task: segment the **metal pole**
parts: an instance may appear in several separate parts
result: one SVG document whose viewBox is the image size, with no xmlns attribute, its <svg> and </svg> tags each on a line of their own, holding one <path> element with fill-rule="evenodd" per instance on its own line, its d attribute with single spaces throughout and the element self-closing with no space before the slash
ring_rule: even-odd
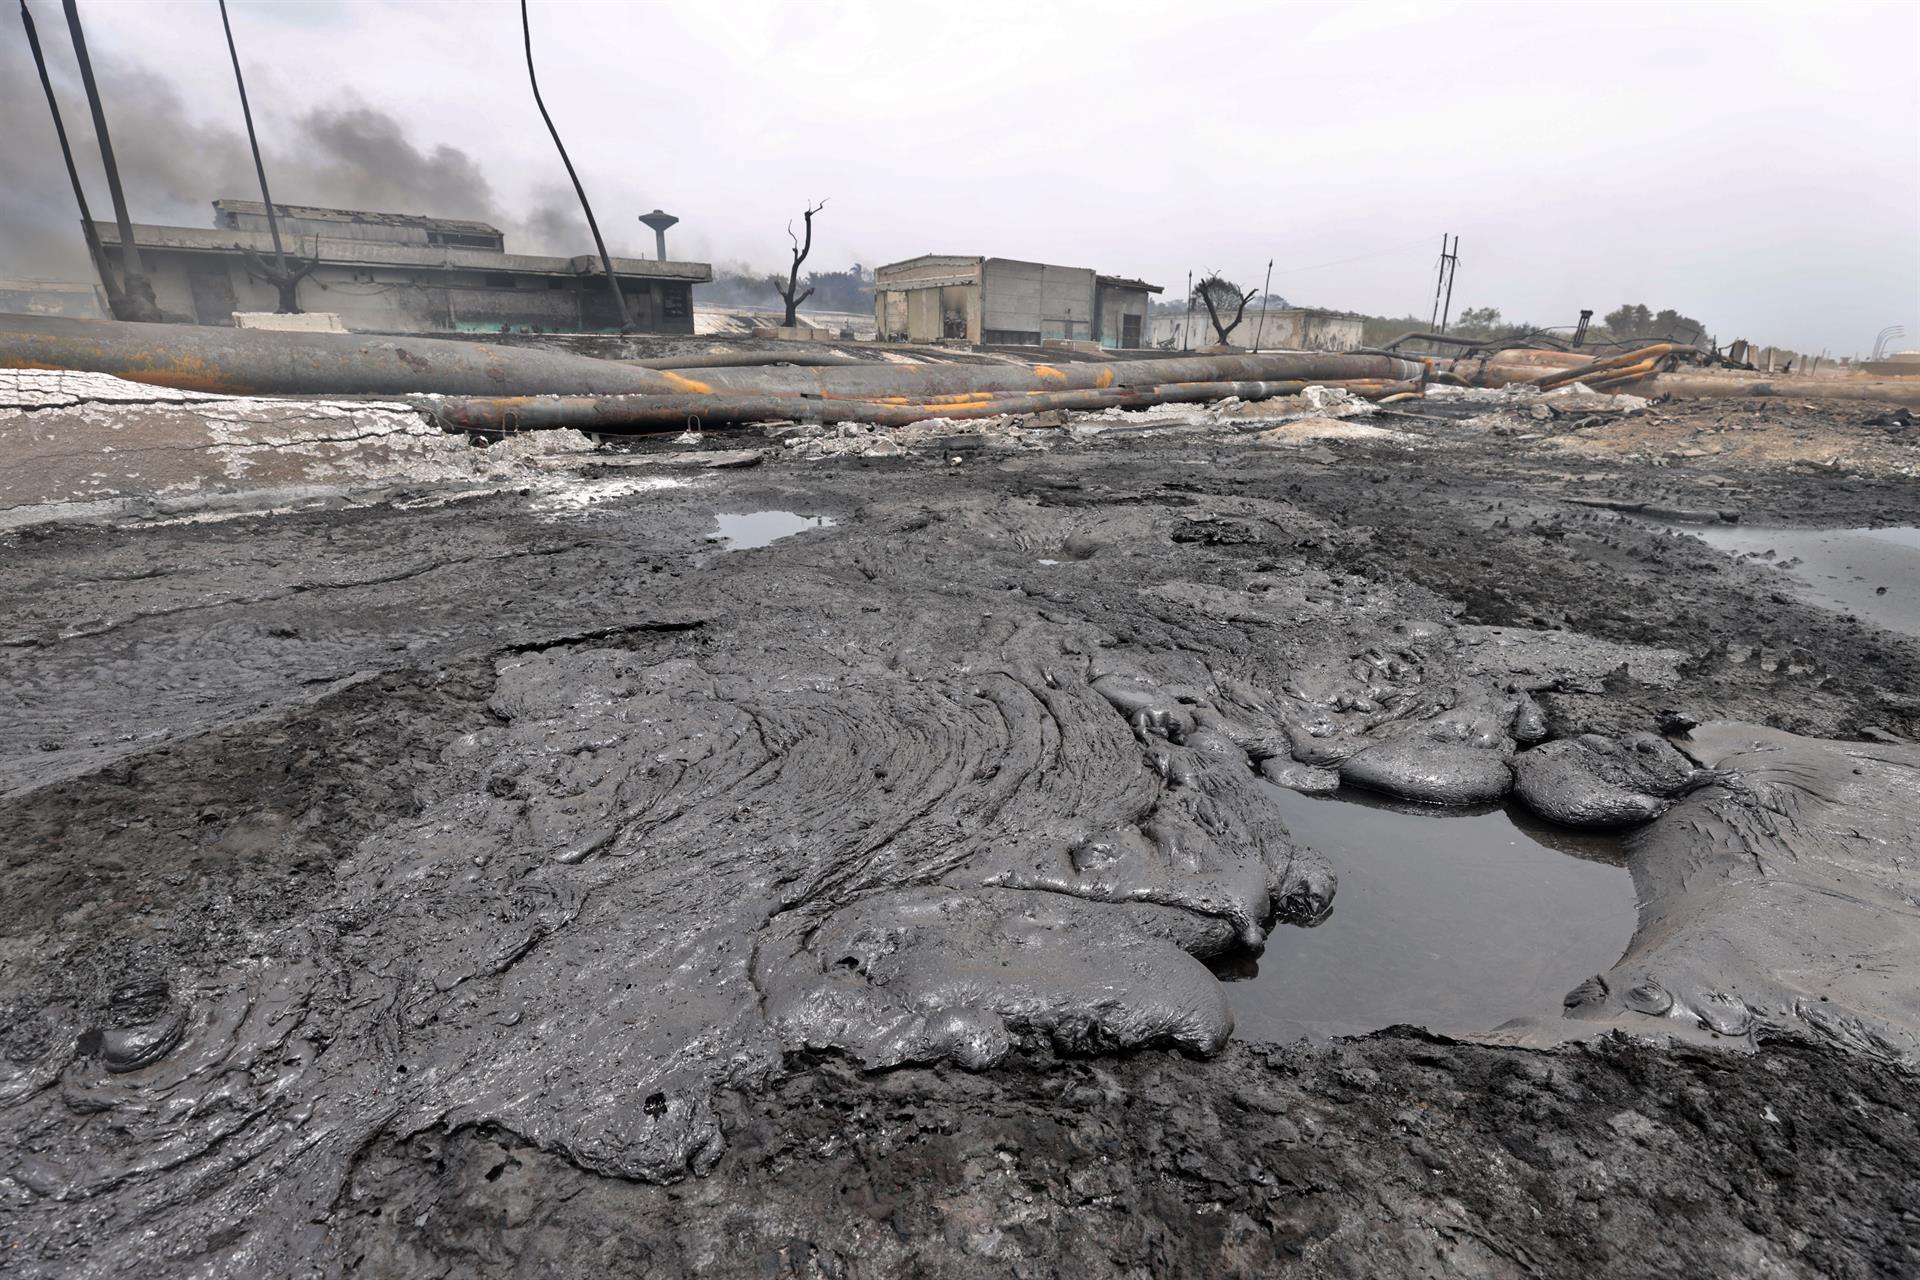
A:
<svg viewBox="0 0 1920 1280">
<path fill-rule="evenodd" d="M 1446 274 L 1448 233 L 1442 233 L 1442 251 L 1439 262 L 1434 303 L 1430 317 L 1429 329 L 1437 332 L 1441 294 Z"/>
<path fill-rule="evenodd" d="M 634 327 L 597 223 L 583 188 L 543 100 L 537 83 L 531 47 L 530 23 L 527 12 L 527 0 L 520 1 L 526 59 L 530 82 L 536 103 L 565 166 L 581 204 L 605 271 L 609 290 L 612 294 L 623 333 L 631 333 Z"/>
<path fill-rule="evenodd" d="M 1447 280 L 1445 302 L 1441 313 L 1439 333 L 1445 335 L 1450 311 L 1451 293 L 1455 276 L 1457 271 L 1459 237 L 1456 233 L 1453 238 L 1453 250 L 1448 256 Z"/>
<path fill-rule="evenodd" d="M 286 269 L 285 256 L 277 226 L 277 221 L 251 115 L 249 102 L 228 16 L 226 0 L 219 0 L 219 6 L 251 148 L 276 257 L 276 266 L 284 273 Z"/>
<path fill-rule="evenodd" d="M 1193 274 L 1190 269 L 1187 280 L 1187 310 L 1182 332 L 1182 350 L 1188 350 L 1193 313 Z"/>
<path fill-rule="evenodd" d="M 90 256 L 108 297 L 110 313 L 118 313 L 124 306 L 120 288 L 113 276 L 98 237 L 79 176 L 33 20 L 25 0 L 21 0 L 20 13 L 30 47 L 47 100 L 61 150 L 81 218 L 83 234 Z"/>
<path fill-rule="evenodd" d="M 84 34 L 75 0 L 64 0 L 64 9 L 95 128 L 120 235 L 123 313 L 116 314 L 119 319 L 157 322 L 162 319 L 150 281 L 146 277 L 134 238 L 101 101 L 87 51 Z"/>
<path fill-rule="evenodd" d="M 1260 341 L 1264 326 L 1264 322 L 1270 291 L 1273 261 L 1271 258 L 1267 264 L 1266 277 L 1262 295 L 1262 306 L 1256 330 L 1256 339 L 1252 349 L 1257 353 L 1260 349 Z"/>
</svg>

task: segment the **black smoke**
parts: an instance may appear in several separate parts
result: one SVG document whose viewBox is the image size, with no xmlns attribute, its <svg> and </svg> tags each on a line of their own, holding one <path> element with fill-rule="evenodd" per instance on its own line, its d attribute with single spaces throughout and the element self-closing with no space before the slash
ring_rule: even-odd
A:
<svg viewBox="0 0 1920 1280">
<path fill-rule="evenodd" d="M 510 251 L 570 255 L 591 252 L 591 241 L 570 188 L 541 188 L 531 213 L 521 218 L 503 208 L 479 162 L 460 147 L 417 144 L 401 121 L 376 106 L 352 101 L 310 108 L 287 123 L 255 114 L 275 202 L 478 219 L 504 228 Z M 220 101 L 231 99 L 231 124 L 210 122 L 189 111 L 178 90 L 157 74 L 96 56 L 96 70 L 130 213 L 136 222 L 211 227 L 214 198 L 258 199 L 258 186 L 231 85 L 219 85 Z M 80 280 L 91 279 L 74 203 L 44 96 L 23 35 L 0 41 L 0 265 L 0 275 Z M 42 19 L 38 28 L 94 218 L 112 219 L 95 136 L 63 25 Z M 613 252 L 627 250 L 632 239 L 606 226 Z"/>
</svg>

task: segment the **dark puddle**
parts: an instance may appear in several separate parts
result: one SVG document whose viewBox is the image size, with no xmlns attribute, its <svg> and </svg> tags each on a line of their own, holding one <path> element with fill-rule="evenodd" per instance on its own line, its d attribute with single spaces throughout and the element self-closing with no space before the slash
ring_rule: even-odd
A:
<svg viewBox="0 0 1920 1280">
<path fill-rule="evenodd" d="M 716 514 L 717 531 L 709 536 L 711 540 L 723 542 L 726 550 L 732 551 L 763 546 L 808 529 L 834 526 L 837 522 L 826 516 L 804 516 L 790 511 L 766 510 L 757 512 Z"/>
<path fill-rule="evenodd" d="M 1688 528 L 1688 532 L 1719 549 L 1771 563 L 1798 579 L 1801 592 L 1816 603 L 1852 614 L 1890 630 L 1920 636 L 1920 529 L 1909 527 L 1866 529 L 1797 529 L 1742 526 Z"/>
<path fill-rule="evenodd" d="M 1487 1030 L 1518 1015 L 1556 1015 L 1566 992 L 1591 975 L 1610 969 L 1626 949 L 1637 921 L 1634 891 L 1619 838 L 1556 828 L 1520 811 L 1500 808 L 1461 810 L 1399 804 L 1367 793 L 1343 792 L 1332 798 L 1313 798 L 1263 782 L 1294 839 L 1325 854 L 1340 878 L 1333 910 L 1327 921 L 1311 929 L 1277 926 L 1256 965 L 1243 960 L 1222 965 L 1240 1037 L 1264 1041 L 1363 1033 L 1403 1022 L 1451 1033 Z"/>
</svg>

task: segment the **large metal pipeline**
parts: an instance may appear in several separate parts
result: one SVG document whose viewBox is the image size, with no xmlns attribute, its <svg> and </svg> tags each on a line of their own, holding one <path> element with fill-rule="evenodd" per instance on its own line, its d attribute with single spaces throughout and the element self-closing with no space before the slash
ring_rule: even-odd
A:
<svg viewBox="0 0 1920 1280">
<path fill-rule="evenodd" d="M 454 395 L 619 394 L 811 396 L 824 399 L 898 397 L 917 402 L 941 395 L 999 392 L 1095 390 L 1192 382 L 1417 378 L 1422 364 L 1389 356 L 1309 353 L 1194 357 L 1055 365 L 872 365 L 726 368 L 680 373 L 566 353 L 428 338 L 267 331 L 198 326 L 135 324 L 25 316 L 0 318 L 0 367 L 69 369 L 107 373 L 140 382 L 231 394 L 368 395 L 430 393 Z"/>
<path fill-rule="evenodd" d="M 1251 401 L 1296 394 L 1313 385 L 1339 386 L 1372 399 L 1406 392 L 1418 384 L 1370 379 L 1337 382 L 1300 380 L 1175 383 L 1136 387 L 943 395 L 933 402 L 910 402 L 897 398 L 863 400 L 741 393 L 674 396 L 643 395 L 422 399 L 416 403 L 446 429 L 492 434 L 565 427 L 596 433 L 726 425 L 784 419 L 845 422 L 894 427 L 937 418 L 977 419 L 1050 410 L 1093 410 L 1218 401 L 1231 397 Z"/>
<path fill-rule="evenodd" d="M 648 358 L 622 361 L 636 367 L 666 370 L 681 370 L 789 365 L 796 366 L 841 366 L 875 364 L 888 364 L 891 368 L 891 362 L 860 360 L 854 357 L 826 352 L 725 352 Z"/>
<path fill-rule="evenodd" d="M 894 395 L 921 402 L 940 395 L 997 392 L 1100 390 L 1186 383 L 1285 381 L 1324 382 L 1371 378 L 1400 381 L 1419 379 L 1425 367 L 1417 361 L 1389 356 L 1333 353 L 1269 353 L 1037 365 L 926 365 L 881 367 L 726 369 L 685 377 L 686 391 L 696 394 L 730 391 L 764 394 L 799 394 L 826 399 L 872 399 Z"/>
<path fill-rule="evenodd" d="M 1655 372 L 1635 380 L 1610 385 L 1605 388 L 1648 397 L 1668 395 L 1683 399 L 1770 397 L 1807 401 L 1838 400 L 1882 403 L 1920 410 L 1920 378 L 1878 379 L 1854 376 L 1820 377 L 1769 377 L 1763 374 L 1713 373 L 1684 370 L 1673 372 Z"/>
</svg>

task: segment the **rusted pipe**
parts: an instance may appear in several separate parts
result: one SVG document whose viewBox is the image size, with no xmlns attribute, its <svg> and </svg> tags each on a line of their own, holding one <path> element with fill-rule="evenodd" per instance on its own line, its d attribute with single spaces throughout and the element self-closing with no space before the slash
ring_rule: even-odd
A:
<svg viewBox="0 0 1920 1280">
<path fill-rule="evenodd" d="M 698 395 L 726 391 L 803 394 L 826 399 L 868 399 L 898 394 L 920 402 L 934 395 L 957 393 L 1094 390 L 1185 383 L 1241 381 L 1292 381 L 1325 382 L 1370 378 L 1409 380 L 1420 378 L 1424 368 L 1420 362 L 1397 357 L 1330 353 L 1271 353 L 1180 357 L 1175 359 L 1092 362 L 1083 364 L 866 366 L 861 368 L 719 370 L 686 380 L 685 390 Z"/>
<path fill-rule="evenodd" d="M 674 380 L 661 372 L 574 354 L 419 337 L 283 332 L 189 325 L 118 323 L 54 317 L 0 315 L 0 367 L 72 370 L 105 373 L 138 382 L 215 393 L 250 395 L 356 395 L 548 393 L 601 393 L 676 392 Z"/>
<path fill-rule="evenodd" d="M 1679 350 L 1675 344 L 1662 343 L 1614 356 L 1590 361 L 1571 368 L 1559 369 L 1532 379 L 1529 384 L 1544 390 L 1574 381 L 1586 381 L 1592 376 L 1645 364 L 1649 370 L 1653 364 Z"/>
<path fill-rule="evenodd" d="M 1633 394 L 1651 397 L 1665 395 L 1686 398 L 1772 397 L 1806 401 L 1833 400 L 1874 402 L 1920 410 L 1920 379 L 1899 378 L 1885 379 L 1839 377 L 1778 380 L 1755 374 L 1716 374 L 1681 371 L 1648 374 L 1634 384 Z"/>
<path fill-rule="evenodd" d="M 732 352 L 650 358 L 624 361 L 637 367 L 665 370 L 679 370 L 759 367 L 785 365 L 800 367 L 871 366 L 880 367 L 902 367 L 885 361 L 864 361 L 854 357 L 826 352 Z"/>
<path fill-rule="evenodd" d="M 746 394 L 667 396 L 645 395 L 516 397 L 485 399 L 424 399 L 416 403 L 447 430 L 498 434 L 567 427 L 593 432 L 682 428 L 783 420 L 838 421 L 894 427 L 937 418 L 968 420 L 1055 410 L 1094 410 L 1215 401 L 1231 398 L 1254 401 L 1301 392 L 1311 385 L 1343 386 L 1364 397 L 1402 394 L 1415 389 L 1411 383 L 1366 379 L 1341 383 L 1289 380 L 1185 383 L 1123 388 L 953 396 L 940 403 L 808 398 Z"/>
<path fill-rule="evenodd" d="M 377 395 L 416 393 L 499 395 L 652 393 L 685 396 L 732 394 L 850 399 L 898 396 L 917 403 L 938 395 L 1038 391 L 1099 390 L 1190 382 L 1267 381 L 1340 381 L 1358 378 L 1412 379 L 1421 376 L 1423 364 L 1393 357 L 1317 354 L 1211 356 L 1066 365 L 878 365 L 730 368 L 680 373 L 567 353 L 420 337 L 280 332 L 204 326 L 111 324 L 54 317 L 0 316 L 0 366 L 97 371 L 147 383 L 234 394 Z"/>
</svg>

